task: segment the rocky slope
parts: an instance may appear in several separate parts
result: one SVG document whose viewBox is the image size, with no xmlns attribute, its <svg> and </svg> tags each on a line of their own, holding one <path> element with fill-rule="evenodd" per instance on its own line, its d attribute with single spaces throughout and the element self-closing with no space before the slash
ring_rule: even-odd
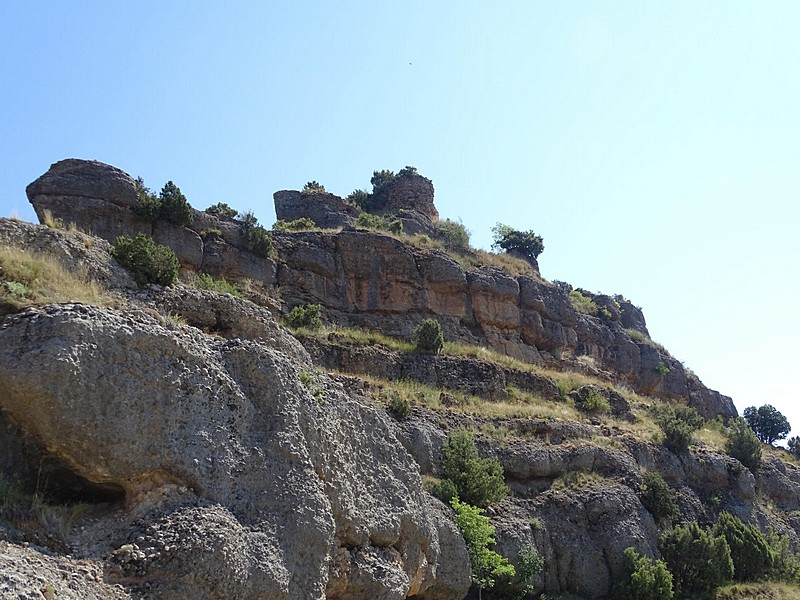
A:
<svg viewBox="0 0 800 600">
<path fill-rule="evenodd" d="M 49 501 L 28 511 L 0 505 L 0 596 L 36 598 L 387 598 L 460 599 L 469 589 L 469 566 L 463 539 L 452 524 L 450 510 L 423 490 L 422 477 L 442 475 L 441 448 L 449 433 L 464 428 L 476 431 L 480 453 L 500 460 L 512 496 L 490 507 L 500 552 L 514 561 L 523 545 L 534 544 L 546 561 L 536 592 L 570 592 L 586 598 L 605 598 L 622 573 L 622 552 L 628 545 L 655 557 L 659 527 L 639 499 L 643 471 L 659 471 L 676 493 L 683 521 L 711 522 L 722 509 L 800 541 L 800 469 L 771 453 L 753 474 L 709 441 L 698 441 L 688 453 L 671 453 L 654 436 L 641 393 L 695 406 L 708 417 L 735 415 L 730 399 L 706 388 L 665 351 L 648 342 L 644 316 L 632 304 L 594 296 L 609 314 L 598 318 L 576 313 L 564 292 L 531 274 L 517 277 L 493 268 L 465 268 L 443 250 L 418 248 L 388 235 L 360 230 L 276 234 L 275 260 L 249 254 L 235 223 L 197 212 L 193 229 L 144 222 L 131 211 L 136 191 L 128 174 L 100 163 L 72 160 L 59 162 L 27 189 L 39 216 L 75 223 L 96 236 L 0 219 L 0 243 L 50 255 L 79 275 L 101 282 L 117 299 L 111 308 L 64 302 L 35 306 L 0 316 L 0 474 L 26 491 L 44 493 Z M 283 306 L 257 295 L 260 303 L 186 286 L 138 288 L 110 255 L 108 239 L 142 230 L 171 245 L 180 257 L 187 280 L 193 271 L 259 279 L 268 295 L 278 289 Z M 406 339 L 421 319 L 436 315 L 451 340 L 484 345 L 552 371 L 550 375 L 486 356 L 424 356 L 377 344 L 359 345 L 341 332 L 296 338 L 276 321 L 276 313 L 306 302 L 321 302 L 329 324 L 367 327 Z M 556 374 L 574 369 L 595 376 L 591 385 L 612 404 L 611 415 L 590 417 L 577 413 Z M 384 406 L 382 392 L 410 384 L 421 386 L 409 418 L 399 420 Z M 433 224 L 431 207 L 406 190 L 384 203 Z M 671 370 L 663 376 L 653 369 L 661 361 Z M 519 393 L 531 404 L 512 404 Z"/>
</svg>

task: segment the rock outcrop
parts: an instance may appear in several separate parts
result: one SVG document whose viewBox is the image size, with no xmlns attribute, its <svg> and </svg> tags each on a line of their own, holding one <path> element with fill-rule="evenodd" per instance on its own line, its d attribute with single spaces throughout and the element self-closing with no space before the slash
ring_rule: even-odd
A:
<svg viewBox="0 0 800 600">
<path fill-rule="evenodd" d="M 167 327 L 147 313 L 131 309 L 121 312 L 80 305 L 61 305 L 28 310 L 4 318 L 0 326 L 0 407 L 14 422 L 85 481 L 122 488 L 128 515 L 156 512 L 157 518 L 112 527 L 119 533 L 105 541 L 104 553 L 112 566 L 110 580 L 158 591 L 158 598 L 315 598 L 366 597 L 398 599 L 423 592 L 437 581 L 440 526 L 429 513 L 415 464 L 389 431 L 384 415 L 350 398 L 323 375 L 313 375 L 309 389 L 300 380 L 300 371 L 311 372 L 311 362 L 298 343 L 273 325 L 269 341 L 215 340 L 194 329 Z M 457 587 L 465 584 L 451 581 L 436 584 Z"/>
<path fill-rule="evenodd" d="M 349 204 L 339 197 L 329 193 L 304 194 L 298 191 L 291 190 L 277 191 L 273 194 L 276 215 L 276 219 L 289 222 L 304 218 L 310 219 L 319 227 L 325 229 L 333 229 L 353 226 L 360 212 L 357 208 Z"/>
</svg>

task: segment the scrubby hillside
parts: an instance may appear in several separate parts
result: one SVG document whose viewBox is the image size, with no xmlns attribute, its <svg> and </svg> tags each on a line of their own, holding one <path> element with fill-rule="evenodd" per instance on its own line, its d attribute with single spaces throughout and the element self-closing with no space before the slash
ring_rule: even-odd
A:
<svg viewBox="0 0 800 600">
<path fill-rule="evenodd" d="M 222 204 L 201 213 L 185 206 L 176 186 L 157 196 L 119 169 L 91 161 L 61 160 L 27 189 L 43 226 L 0 219 L 0 346 L 1 592 L 13 598 L 386 598 L 459 599 L 470 593 L 491 597 L 610 597 L 634 569 L 655 568 L 666 558 L 675 587 L 694 594 L 681 569 L 701 559 L 681 551 L 669 562 L 684 524 L 700 523 L 723 537 L 727 512 L 749 525 L 750 548 L 767 547 L 760 571 L 730 541 L 718 585 L 733 575 L 794 581 L 800 570 L 792 552 L 799 543 L 800 471 L 789 453 L 733 436 L 739 423 L 731 399 L 707 388 L 649 336 L 642 311 L 626 300 L 543 281 L 534 259 L 478 252 L 465 245 L 454 222 L 438 220 L 431 182 L 412 170 L 378 174 L 374 191 L 343 200 L 311 184 L 304 191 L 275 193 L 279 225 L 271 232 Z M 486 508 L 497 544 L 487 547 L 517 569 L 514 578 L 476 563 L 475 516 L 456 516 L 448 501 L 453 495 Z M 168 285 L 141 285 L 145 263 L 155 260 L 178 280 Z M 414 342 L 418 326 L 429 319 L 443 331 L 444 345 Z M 155 252 L 151 238 L 175 251 L 175 266 Z M 128 236 L 135 252 L 112 247 L 119 236 Z"/>
</svg>

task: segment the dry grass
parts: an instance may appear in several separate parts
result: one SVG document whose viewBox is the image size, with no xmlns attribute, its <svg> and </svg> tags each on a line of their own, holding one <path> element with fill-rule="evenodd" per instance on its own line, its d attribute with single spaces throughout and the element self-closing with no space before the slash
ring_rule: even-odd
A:
<svg viewBox="0 0 800 600">
<path fill-rule="evenodd" d="M 95 283 L 70 272 L 56 260 L 50 257 L 11 247 L 0 247 L 0 310 L 7 312 L 19 310 L 28 306 L 53 303 L 78 302 L 103 306 L 112 306 L 119 302 Z"/>
<path fill-rule="evenodd" d="M 716 593 L 715 600 L 800 600 L 800 586 L 785 583 L 765 582 L 763 583 L 752 583 L 736 584 L 720 588 Z"/>
</svg>

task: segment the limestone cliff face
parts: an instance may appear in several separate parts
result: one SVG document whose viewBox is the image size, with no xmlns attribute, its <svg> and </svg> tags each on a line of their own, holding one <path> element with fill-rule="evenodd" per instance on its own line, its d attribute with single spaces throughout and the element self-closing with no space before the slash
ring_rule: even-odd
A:
<svg viewBox="0 0 800 600">
<path fill-rule="evenodd" d="M 641 393 L 685 401 L 707 417 L 737 415 L 731 399 L 705 387 L 695 376 L 686 372 L 681 363 L 650 343 L 632 340 L 626 329 L 648 334 L 643 313 L 627 301 L 617 303 L 605 295 L 592 296 L 607 316 L 597 318 L 575 312 L 565 291 L 531 276 L 513 276 L 497 268 L 464 269 L 452 258 L 439 250 L 421 250 L 387 235 L 366 231 L 344 230 L 338 233 L 276 233 L 276 260 L 261 258 L 249 253 L 235 223 L 197 211 L 192 229 L 159 222 L 152 224 L 141 221 L 130 209 L 136 199 L 133 179 L 120 170 L 98 162 L 69 159 L 54 164 L 48 172 L 27 187 L 27 193 L 41 219 L 46 211 L 112 242 L 119 235 L 144 231 L 174 249 L 185 269 L 231 278 L 248 277 L 279 287 L 286 307 L 312 302 L 323 305 L 327 320 L 342 325 L 356 325 L 407 338 L 422 319 L 434 317 L 440 320 L 449 339 L 481 344 L 525 361 L 585 369 L 617 379 Z M 412 210 L 428 219 L 438 217 L 433 204 L 433 185 L 422 176 L 403 176 L 379 195 L 384 209 Z M 312 215 L 324 226 L 346 225 L 353 217 L 353 209 L 331 194 L 326 193 Z M 298 219 L 310 204 L 297 192 L 280 192 L 275 194 L 279 218 Z M 658 372 L 659 365 L 667 366 L 668 373 Z"/>
</svg>

